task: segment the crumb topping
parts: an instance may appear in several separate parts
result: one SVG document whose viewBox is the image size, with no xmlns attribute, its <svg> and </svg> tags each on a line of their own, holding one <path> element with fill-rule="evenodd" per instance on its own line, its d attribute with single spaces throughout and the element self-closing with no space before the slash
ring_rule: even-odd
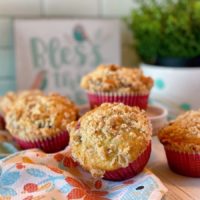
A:
<svg viewBox="0 0 200 200">
<path fill-rule="evenodd" d="M 151 125 L 144 111 L 139 110 L 139 108 L 126 106 L 121 103 L 116 103 L 112 104 L 108 103 L 105 103 L 98 107 L 82 116 L 78 121 L 70 123 L 68 127 L 68 130 L 70 134 L 70 144 L 72 151 L 72 155 L 74 159 L 80 163 L 83 167 L 91 172 L 95 176 L 103 176 L 105 171 L 111 171 L 123 167 L 127 167 L 129 163 L 137 159 L 140 154 L 145 150 L 151 139 Z"/>
<path fill-rule="evenodd" d="M 1 112 L 5 115 L 11 108 L 14 104 L 17 99 L 26 97 L 31 96 L 42 94 L 42 91 L 38 90 L 26 90 L 28 91 L 24 90 L 26 91 L 21 91 L 16 93 L 14 92 L 8 92 L 7 94 L 0 98 L 0 112 Z"/>
<path fill-rule="evenodd" d="M 1 111 L 3 115 L 4 114 L 9 111 L 9 110 L 13 104 L 16 99 L 17 98 L 15 93 L 13 92 L 8 92 L 6 95 L 0 98 L 0 113 Z"/>
<path fill-rule="evenodd" d="M 76 107 L 68 98 L 53 93 L 48 95 L 41 94 L 35 95 L 24 95 L 17 99 L 14 105 L 10 111 L 6 115 L 7 130 L 14 136 L 16 135 L 20 138 L 26 140 L 33 140 L 40 139 L 55 135 L 58 133 L 66 130 L 66 125 L 72 121 L 77 120 L 78 111 Z"/>
<path fill-rule="evenodd" d="M 123 93 L 138 92 L 143 92 L 145 93 L 150 91 L 153 85 L 153 82 L 152 78 L 144 76 L 143 73 L 140 69 L 135 68 L 121 67 L 113 64 L 111 65 L 101 65 L 95 70 L 82 78 L 81 83 L 81 87 L 91 92 L 119 92 Z"/>
<path fill-rule="evenodd" d="M 159 138 L 162 143 L 167 146 L 171 146 L 178 151 L 191 152 L 200 152 L 200 110 L 196 111 L 189 111 L 181 115 L 175 120 L 171 122 L 166 126 L 162 129 L 160 131 L 158 135 Z"/>
</svg>

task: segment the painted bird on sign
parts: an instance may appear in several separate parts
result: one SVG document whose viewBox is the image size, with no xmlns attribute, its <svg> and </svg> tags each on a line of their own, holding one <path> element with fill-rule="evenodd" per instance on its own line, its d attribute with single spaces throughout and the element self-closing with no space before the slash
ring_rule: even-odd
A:
<svg viewBox="0 0 200 200">
<path fill-rule="evenodd" d="M 73 32 L 73 36 L 76 41 L 79 42 L 83 42 L 88 40 L 89 42 L 87 34 L 83 26 L 81 25 L 76 25 L 74 28 Z"/>
</svg>

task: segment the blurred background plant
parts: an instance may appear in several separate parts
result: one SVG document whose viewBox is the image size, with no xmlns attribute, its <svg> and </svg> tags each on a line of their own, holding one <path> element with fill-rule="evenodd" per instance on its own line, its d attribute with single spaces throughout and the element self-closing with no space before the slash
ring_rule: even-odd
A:
<svg viewBox="0 0 200 200">
<path fill-rule="evenodd" d="M 134 47 L 137 51 L 142 61 L 150 64 L 156 63 L 156 60 L 160 58 L 180 58 L 184 59 L 193 58 L 200 56 L 200 0 L 163 0 L 160 2 L 153 0 L 145 1 L 147 0 L 137 0 L 138 7 L 137 9 L 133 9 L 127 19 L 128 24 L 134 38 Z"/>
</svg>

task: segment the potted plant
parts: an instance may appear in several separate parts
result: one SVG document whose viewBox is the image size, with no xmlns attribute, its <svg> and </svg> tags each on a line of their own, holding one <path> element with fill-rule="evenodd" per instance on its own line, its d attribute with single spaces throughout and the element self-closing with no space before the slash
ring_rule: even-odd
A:
<svg viewBox="0 0 200 200">
<path fill-rule="evenodd" d="M 133 9 L 128 19 L 128 23 L 131 30 L 135 39 L 135 46 L 140 57 L 144 62 L 158 65 L 167 66 L 182 66 L 200 66 L 200 32 L 200 2 L 196 0 L 163 0 L 161 4 L 154 0 L 138 0 L 138 9 Z"/>
<path fill-rule="evenodd" d="M 155 0 L 137 0 L 138 5 L 137 9 L 133 9 L 127 19 L 128 24 L 134 38 L 134 46 L 143 64 L 141 65 L 145 73 L 153 77 L 155 81 L 155 86 L 152 92 L 152 99 L 158 102 L 167 105 L 170 110 L 176 115 L 183 111 L 191 108 L 195 109 L 200 108 L 200 26 L 200 1 L 196 0 L 162 0 L 162 4 Z"/>
</svg>

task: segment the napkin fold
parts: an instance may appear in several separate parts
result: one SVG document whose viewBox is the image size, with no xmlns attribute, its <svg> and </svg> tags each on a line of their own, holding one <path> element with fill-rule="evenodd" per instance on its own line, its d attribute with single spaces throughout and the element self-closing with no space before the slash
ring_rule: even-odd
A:
<svg viewBox="0 0 200 200">
<path fill-rule="evenodd" d="M 136 177 L 124 181 L 116 182 L 99 179 L 95 179 L 87 172 L 75 163 L 70 156 L 70 149 L 66 148 L 65 150 L 54 154 L 46 154 L 37 149 L 33 149 L 19 152 L 11 155 L 5 158 L 0 161 L 0 199 L 11 200 L 60 200 L 64 199 L 75 200 L 79 199 L 80 200 L 160 200 L 167 191 L 166 187 L 161 182 L 154 174 L 146 169 Z"/>
</svg>

